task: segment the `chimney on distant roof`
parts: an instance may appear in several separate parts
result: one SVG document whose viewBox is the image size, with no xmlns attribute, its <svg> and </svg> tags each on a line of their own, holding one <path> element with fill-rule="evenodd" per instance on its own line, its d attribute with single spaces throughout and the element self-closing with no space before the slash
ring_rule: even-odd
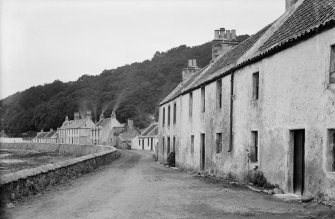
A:
<svg viewBox="0 0 335 219">
<path fill-rule="evenodd" d="M 290 9 L 297 1 L 298 0 L 286 0 L 286 11 Z"/>
<path fill-rule="evenodd" d="M 74 120 L 79 120 L 80 119 L 80 115 L 79 112 L 75 112 L 74 115 Z"/>
<path fill-rule="evenodd" d="M 90 110 L 87 110 L 86 114 L 86 118 L 90 120 L 92 119 L 92 115 Z"/>
<path fill-rule="evenodd" d="M 116 114 L 114 110 L 113 109 L 111 116 L 111 118 L 116 118 Z"/>
<path fill-rule="evenodd" d="M 128 127 L 128 131 L 130 131 L 134 129 L 133 122 L 133 120 L 132 119 L 128 119 L 127 122 L 127 127 L 128 125 L 127 129 Z"/>
<path fill-rule="evenodd" d="M 68 122 L 69 121 L 68 116 L 66 116 L 65 121 L 66 122 Z"/>
<path fill-rule="evenodd" d="M 189 79 L 192 75 L 195 72 L 199 70 L 199 68 L 197 66 L 196 59 L 190 59 L 192 60 L 188 60 L 188 65 L 182 72 L 182 77 L 183 81 L 185 81 Z"/>
<path fill-rule="evenodd" d="M 213 61 L 219 56 L 227 52 L 231 49 L 235 47 L 238 43 L 236 40 L 236 30 L 227 30 L 224 28 L 220 28 L 220 30 L 215 30 L 214 39 L 212 42 L 212 61 Z"/>
<path fill-rule="evenodd" d="M 98 121 L 102 121 L 104 118 L 104 116 L 103 111 L 100 116 L 100 120 Z"/>
</svg>

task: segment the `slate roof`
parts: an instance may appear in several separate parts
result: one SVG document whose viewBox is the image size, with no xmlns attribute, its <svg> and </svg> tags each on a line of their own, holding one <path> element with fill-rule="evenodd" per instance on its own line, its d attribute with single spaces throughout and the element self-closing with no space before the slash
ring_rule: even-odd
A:
<svg viewBox="0 0 335 219">
<path fill-rule="evenodd" d="M 140 137 L 143 137 L 154 136 L 158 135 L 158 123 L 152 123 L 141 135 Z"/>
<path fill-rule="evenodd" d="M 335 0 L 298 0 L 296 4 L 275 21 L 264 28 L 241 43 L 231 50 L 217 58 L 214 62 L 203 69 L 202 72 L 198 73 L 188 85 L 182 83 L 169 95 L 159 104 L 161 105 L 170 101 L 181 95 L 182 95 L 209 83 L 234 71 L 247 65 L 258 61 L 268 56 L 272 55 L 290 47 L 298 43 L 302 40 L 306 39 L 319 33 L 328 28 L 335 28 Z"/>
<path fill-rule="evenodd" d="M 84 127 L 83 127 L 87 120 L 86 117 L 85 119 L 81 119 L 73 120 L 65 121 L 60 128 L 61 129 L 67 129 L 82 128 L 86 128 Z M 87 128 L 89 128 L 88 126 Z"/>
<path fill-rule="evenodd" d="M 110 122 L 111 118 L 106 118 L 101 120 L 95 125 L 98 126 L 104 126 L 108 123 Z"/>
<path fill-rule="evenodd" d="M 34 138 L 40 139 L 45 137 L 48 133 L 49 132 L 42 132 L 39 134 Z"/>
<path fill-rule="evenodd" d="M 51 130 L 51 131 L 46 134 L 48 135 L 45 135 L 45 138 L 50 138 L 54 136 L 57 132 L 56 130 Z"/>
</svg>

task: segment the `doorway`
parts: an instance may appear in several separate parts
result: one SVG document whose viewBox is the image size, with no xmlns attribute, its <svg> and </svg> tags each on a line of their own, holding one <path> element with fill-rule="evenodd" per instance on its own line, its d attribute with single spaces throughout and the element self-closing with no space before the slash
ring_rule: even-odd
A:
<svg viewBox="0 0 335 219">
<path fill-rule="evenodd" d="M 295 194 L 303 195 L 304 191 L 304 187 L 305 169 L 305 130 L 294 130 L 293 133 L 293 145 L 294 149 L 293 158 L 294 162 L 293 163 L 293 190 Z"/>
<path fill-rule="evenodd" d="M 203 133 L 201 134 L 200 135 L 200 141 L 201 139 L 200 144 L 200 170 L 204 170 L 205 168 L 205 134 Z"/>
</svg>

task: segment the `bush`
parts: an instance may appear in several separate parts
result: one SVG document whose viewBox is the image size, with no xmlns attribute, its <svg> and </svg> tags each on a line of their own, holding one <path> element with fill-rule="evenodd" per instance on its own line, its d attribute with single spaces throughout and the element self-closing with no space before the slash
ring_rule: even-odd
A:
<svg viewBox="0 0 335 219">
<path fill-rule="evenodd" d="M 169 153 L 167 160 L 169 165 L 174 167 L 175 165 L 175 154 L 176 153 L 173 152 Z"/>
<path fill-rule="evenodd" d="M 264 187 L 266 185 L 268 188 L 269 186 L 269 184 L 268 184 L 266 179 L 262 171 L 255 169 L 257 170 L 254 170 L 248 171 L 247 177 L 247 181 L 252 184 L 259 187 Z"/>
</svg>

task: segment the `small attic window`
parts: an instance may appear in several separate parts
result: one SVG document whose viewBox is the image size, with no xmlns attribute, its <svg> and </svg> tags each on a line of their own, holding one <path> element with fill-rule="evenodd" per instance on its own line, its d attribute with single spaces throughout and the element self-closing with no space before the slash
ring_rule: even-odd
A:
<svg viewBox="0 0 335 219">
<path fill-rule="evenodd" d="M 335 84 L 335 45 L 332 45 L 331 47 L 330 62 L 330 73 L 329 77 L 330 75 L 329 83 L 334 84 Z"/>
</svg>

